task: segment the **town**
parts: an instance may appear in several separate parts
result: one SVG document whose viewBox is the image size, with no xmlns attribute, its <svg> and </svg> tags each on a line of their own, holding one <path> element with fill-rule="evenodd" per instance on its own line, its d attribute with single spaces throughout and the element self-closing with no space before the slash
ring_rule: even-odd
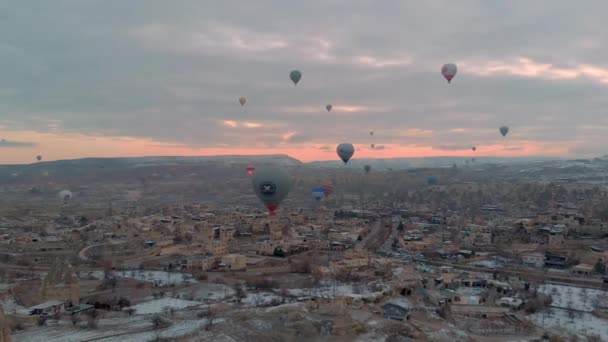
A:
<svg viewBox="0 0 608 342">
<path fill-rule="evenodd" d="M 201 161 L 137 160 L 137 169 L 107 160 L 81 160 L 1 167 L 3 183 L 0 206 L 0 341 L 197 341 L 202 340 L 235 341 L 345 340 L 354 341 L 516 341 L 608 341 L 608 191 L 598 183 L 608 174 L 608 159 L 464 165 L 439 168 L 373 169 L 368 175 L 358 168 L 312 167 L 281 155 L 258 160 L 286 165 L 295 185 L 281 210 L 270 216 L 255 199 L 242 157 Z M 336 189 L 321 202 L 310 198 L 310 188 L 326 181 Z M 66 203 L 55 194 L 68 187 L 73 195 Z"/>
</svg>

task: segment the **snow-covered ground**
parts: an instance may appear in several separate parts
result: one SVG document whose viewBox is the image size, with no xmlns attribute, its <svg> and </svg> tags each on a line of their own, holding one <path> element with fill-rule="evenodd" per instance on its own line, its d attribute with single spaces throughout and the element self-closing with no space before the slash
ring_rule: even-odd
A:
<svg viewBox="0 0 608 342">
<path fill-rule="evenodd" d="M 192 276 L 191 274 L 181 273 L 173 273 L 161 271 L 143 271 L 136 270 L 132 271 L 114 271 L 113 274 L 118 277 L 132 278 L 138 280 L 150 282 L 156 284 L 157 286 L 180 285 L 195 283 L 197 282 Z"/>
<path fill-rule="evenodd" d="M 168 328 L 156 331 L 157 330 L 152 330 L 144 332 L 132 334 L 107 338 L 100 341 L 104 342 L 148 341 L 155 341 L 157 338 L 166 339 L 176 338 L 194 333 L 203 329 L 207 321 L 206 319 L 201 319 L 199 320 L 190 320 L 176 321 Z M 213 323 L 218 323 L 223 319 L 215 319 Z"/>
<path fill-rule="evenodd" d="M 608 295 L 606 291 L 600 290 L 553 284 L 546 284 L 539 287 L 539 292 L 551 296 L 553 300 L 551 306 L 558 308 L 579 310 L 581 311 L 590 312 L 594 310 L 594 306 L 598 301 L 598 297 Z"/>
<path fill-rule="evenodd" d="M 257 306 L 261 306 L 270 305 L 273 301 L 281 303 L 282 299 L 283 298 L 273 293 L 267 292 L 262 292 L 260 293 L 248 293 L 246 297 L 241 300 L 241 303 L 248 305 Z"/>
<path fill-rule="evenodd" d="M 190 295 L 197 300 L 204 301 L 216 301 L 225 299 L 226 297 L 230 297 L 234 295 L 235 291 L 232 287 L 221 284 L 209 283 L 199 283 L 191 289 L 188 293 L 182 292 L 179 294 L 184 295 Z"/>
<path fill-rule="evenodd" d="M 113 271 L 112 275 L 117 277 L 130 278 L 153 283 L 159 286 L 177 285 L 197 283 L 191 274 L 175 272 L 156 271 L 136 270 L 121 270 L 119 271 Z M 82 278 L 86 278 L 90 277 L 101 280 L 104 276 L 104 271 L 90 271 L 88 272 L 80 272 L 79 277 Z"/>
<path fill-rule="evenodd" d="M 143 316 L 134 316 L 132 317 L 124 317 L 118 320 L 114 319 L 110 320 L 101 319 L 98 324 L 99 328 L 90 329 L 74 326 L 67 322 L 57 325 L 39 327 L 12 334 L 13 342 L 76 342 L 94 339 L 99 339 L 108 336 L 135 331 L 142 329 L 151 329 L 153 325 L 151 321 Z M 128 341 L 129 339 L 123 336 L 122 341 Z"/>
<path fill-rule="evenodd" d="M 15 298 L 11 295 L 7 295 L 7 296 L 0 297 L 0 305 L 5 313 L 8 314 L 14 314 L 29 315 L 29 310 L 25 307 L 22 306 L 17 303 Z"/>
<path fill-rule="evenodd" d="M 105 342 L 152 341 L 159 337 L 165 339 L 176 338 L 194 333 L 201 330 L 207 322 L 207 319 L 184 320 L 175 320 L 172 325 L 164 329 L 155 330 L 151 321 L 143 316 L 135 316 L 131 317 L 126 317 L 100 320 L 97 328 L 93 329 L 89 329 L 82 327 L 75 327 L 66 321 L 59 325 L 49 326 L 27 330 L 13 335 L 14 342 L 73 342 L 89 340 L 96 340 Z M 220 323 L 224 319 L 216 318 L 213 323 Z"/>
<path fill-rule="evenodd" d="M 535 325 L 553 330 L 564 331 L 570 334 L 582 337 L 588 335 L 599 335 L 602 341 L 608 341 L 608 320 L 599 318 L 587 312 L 576 312 L 569 310 L 556 308 L 552 308 L 545 312 L 536 313 L 528 317 Z"/>
<path fill-rule="evenodd" d="M 135 305 L 130 308 L 136 309 L 136 314 L 148 314 L 161 313 L 170 308 L 177 309 L 183 309 L 189 307 L 198 306 L 203 304 L 199 302 L 175 298 L 169 298 L 167 297 L 146 302 Z"/>
<path fill-rule="evenodd" d="M 332 284 L 327 282 L 318 287 L 298 289 L 289 289 L 288 293 L 293 296 L 298 297 L 315 297 L 330 298 L 342 296 L 348 297 L 359 298 L 371 297 L 380 294 L 380 292 L 373 292 L 369 287 L 364 284 Z"/>
</svg>

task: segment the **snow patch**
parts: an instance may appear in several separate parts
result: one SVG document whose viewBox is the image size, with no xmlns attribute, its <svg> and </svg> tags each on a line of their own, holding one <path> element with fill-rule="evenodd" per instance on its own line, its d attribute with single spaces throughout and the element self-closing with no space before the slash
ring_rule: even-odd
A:
<svg viewBox="0 0 608 342">
<path fill-rule="evenodd" d="M 186 300 L 175 298 L 163 298 L 141 303 L 131 307 L 136 310 L 136 314 L 150 314 L 161 313 L 168 309 L 183 309 L 189 307 L 198 306 L 202 304 L 201 302 Z"/>
</svg>

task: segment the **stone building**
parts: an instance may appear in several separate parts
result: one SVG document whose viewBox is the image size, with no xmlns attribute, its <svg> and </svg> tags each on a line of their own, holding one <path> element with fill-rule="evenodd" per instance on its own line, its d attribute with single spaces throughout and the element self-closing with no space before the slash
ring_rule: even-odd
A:
<svg viewBox="0 0 608 342">
<path fill-rule="evenodd" d="M 62 261 L 56 260 L 48 274 L 43 280 L 40 293 L 43 301 L 56 300 L 61 300 L 65 302 L 67 307 L 79 304 L 80 294 L 79 279 L 72 266 L 66 261 Z"/>
</svg>

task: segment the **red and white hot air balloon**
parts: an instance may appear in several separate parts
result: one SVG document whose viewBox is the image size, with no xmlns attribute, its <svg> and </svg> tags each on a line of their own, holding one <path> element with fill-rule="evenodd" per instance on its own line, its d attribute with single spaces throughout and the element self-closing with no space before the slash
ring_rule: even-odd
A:
<svg viewBox="0 0 608 342">
<path fill-rule="evenodd" d="M 458 69 L 456 65 L 452 63 L 447 63 L 449 64 L 444 64 L 441 69 L 441 72 L 445 79 L 450 83 L 457 73 Z"/>
<path fill-rule="evenodd" d="M 250 176 L 255 174 L 255 168 L 253 164 L 248 164 L 246 168 L 247 174 L 250 175 Z"/>
</svg>

